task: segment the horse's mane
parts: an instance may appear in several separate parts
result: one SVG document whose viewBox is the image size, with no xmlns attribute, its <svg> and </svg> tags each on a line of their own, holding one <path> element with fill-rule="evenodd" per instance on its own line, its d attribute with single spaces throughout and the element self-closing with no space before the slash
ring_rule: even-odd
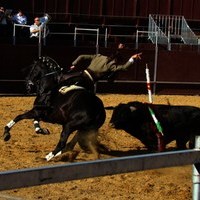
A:
<svg viewBox="0 0 200 200">
<path fill-rule="evenodd" d="M 40 61 L 45 64 L 45 65 L 49 67 L 49 69 L 57 71 L 61 71 L 64 69 L 62 68 L 61 68 L 59 64 L 52 58 L 48 56 L 41 56 L 43 57 L 39 57 L 39 61 Z"/>
</svg>

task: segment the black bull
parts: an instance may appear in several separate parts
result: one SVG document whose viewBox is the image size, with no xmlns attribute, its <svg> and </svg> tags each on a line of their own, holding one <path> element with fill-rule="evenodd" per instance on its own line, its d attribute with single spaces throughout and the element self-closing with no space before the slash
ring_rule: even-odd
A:
<svg viewBox="0 0 200 200">
<path fill-rule="evenodd" d="M 195 135 L 200 135 L 200 108 L 192 106 L 178 106 L 166 105 L 152 104 L 154 105 L 138 102 L 130 102 L 126 104 L 120 104 L 115 107 L 110 121 L 112 127 L 123 130 L 140 140 L 149 150 L 159 150 L 158 142 L 161 142 L 157 135 L 158 130 L 150 112 L 148 108 L 152 109 L 157 119 L 160 123 L 163 130 L 163 135 L 161 138 L 163 146 L 162 151 L 166 146 L 166 145 L 175 140 L 177 148 L 181 150 L 187 148 L 187 143 L 189 140 L 189 148 L 194 148 Z"/>
</svg>

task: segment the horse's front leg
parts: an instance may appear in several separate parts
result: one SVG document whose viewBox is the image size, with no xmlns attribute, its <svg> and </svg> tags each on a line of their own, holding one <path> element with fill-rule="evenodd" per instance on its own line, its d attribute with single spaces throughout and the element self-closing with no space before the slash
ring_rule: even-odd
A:
<svg viewBox="0 0 200 200">
<path fill-rule="evenodd" d="M 11 128 L 18 122 L 24 119 L 30 119 L 34 118 L 35 113 L 34 110 L 29 110 L 31 111 L 26 112 L 23 114 L 21 114 L 14 118 L 14 120 L 11 120 L 4 128 L 4 132 L 3 137 L 4 141 L 8 141 L 10 138 L 11 137 L 10 132 Z"/>
<path fill-rule="evenodd" d="M 35 119 L 33 123 L 34 125 L 35 131 L 37 134 L 41 134 L 46 135 L 50 134 L 49 130 L 45 128 L 43 128 L 40 126 L 39 121 Z"/>
</svg>

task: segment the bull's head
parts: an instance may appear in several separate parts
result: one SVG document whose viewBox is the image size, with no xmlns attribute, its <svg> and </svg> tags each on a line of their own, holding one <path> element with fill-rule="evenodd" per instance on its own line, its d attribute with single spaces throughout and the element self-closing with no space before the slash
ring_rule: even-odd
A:
<svg viewBox="0 0 200 200">
<path fill-rule="evenodd" d="M 125 131 L 138 139 L 150 149 L 157 149 L 157 139 L 155 131 L 156 130 L 152 128 L 152 119 L 148 110 L 147 105 L 139 102 L 130 102 L 127 104 L 120 104 L 114 108 L 112 116 L 110 122 L 111 127 L 115 128 L 116 129 L 121 129 Z"/>
<path fill-rule="evenodd" d="M 132 106 L 128 106 L 127 104 L 120 104 L 114 108 L 112 116 L 110 122 L 111 127 L 118 129 L 123 129 L 128 126 L 127 125 L 129 122 L 131 118 L 131 113 L 136 110 L 136 108 Z"/>
</svg>

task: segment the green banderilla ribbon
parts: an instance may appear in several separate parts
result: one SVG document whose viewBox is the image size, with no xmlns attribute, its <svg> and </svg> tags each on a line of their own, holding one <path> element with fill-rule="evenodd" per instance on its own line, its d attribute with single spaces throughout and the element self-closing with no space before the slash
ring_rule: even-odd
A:
<svg viewBox="0 0 200 200">
<path fill-rule="evenodd" d="M 148 106 L 148 108 L 152 117 L 155 124 L 158 130 L 162 135 L 163 137 L 164 133 L 163 135 L 163 130 L 161 125 L 157 118 L 156 118 L 155 114 L 152 109 Z"/>
</svg>

